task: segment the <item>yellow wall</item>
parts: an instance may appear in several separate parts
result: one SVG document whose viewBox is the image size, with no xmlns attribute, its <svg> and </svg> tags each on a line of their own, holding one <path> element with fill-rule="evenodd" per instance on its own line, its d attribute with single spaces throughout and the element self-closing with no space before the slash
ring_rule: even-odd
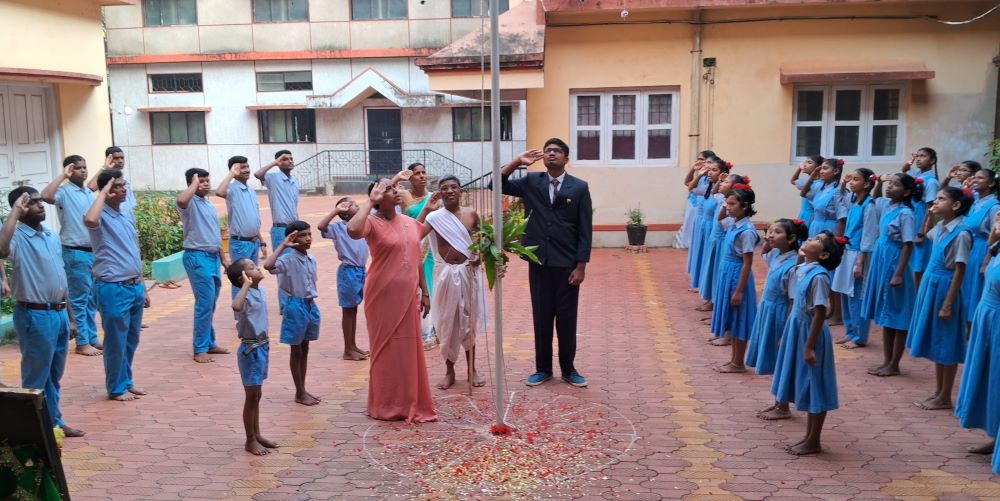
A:
<svg viewBox="0 0 1000 501">
<path fill-rule="evenodd" d="M 80 0 L 6 0 L 0 2 L 0 19 L 4 19 L 4 29 L 0 31 L 0 67 L 17 68 L 81 73 L 103 77 L 105 81 L 99 86 L 74 83 L 53 83 L 58 128 L 61 135 L 61 144 L 55 143 L 53 155 L 61 166 L 61 157 L 70 154 L 82 154 L 93 167 L 103 162 L 103 150 L 112 142 L 106 75 L 106 67 L 100 7 L 96 1 Z"/>
<path fill-rule="evenodd" d="M 986 140 L 991 139 L 996 101 L 997 69 L 991 61 L 1000 46 L 1000 12 L 978 23 L 957 27 L 926 21 L 795 21 L 707 25 L 703 31 L 703 56 L 717 58 L 713 104 L 708 105 L 709 88 L 702 83 L 702 149 L 712 149 L 735 165 L 734 172 L 751 175 L 758 197 L 759 220 L 795 215 L 800 201 L 787 182 L 791 169 L 792 86 L 779 83 L 782 65 L 828 67 L 842 65 L 921 63 L 937 74 L 932 80 L 912 83 L 905 107 L 905 152 L 927 145 L 936 148 L 944 165 L 970 158 L 982 160 Z M 694 29 L 687 24 L 649 24 L 641 25 L 550 27 L 546 28 L 545 88 L 528 90 L 528 147 L 540 147 L 546 138 L 556 136 L 569 140 L 570 90 L 662 86 L 680 89 L 678 167 L 577 167 L 571 172 L 590 182 L 595 204 L 595 224 L 625 224 L 625 209 L 641 205 L 649 223 L 681 223 L 686 191 L 681 185 L 687 164 L 697 152 L 689 151 L 691 96 L 691 47 Z M 705 11 L 707 18 L 758 17 L 777 15 L 912 15 L 920 9 L 947 19 L 969 18 L 982 12 L 978 5 L 951 6 L 946 10 L 926 5 L 887 8 L 830 6 L 826 7 Z M 693 18 L 692 12 L 658 13 L 659 19 Z M 884 171 L 899 167 L 896 161 L 889 164 L 863 164 Z M 641 11 L 629 19 L 643 19 Z"/>
</svg>

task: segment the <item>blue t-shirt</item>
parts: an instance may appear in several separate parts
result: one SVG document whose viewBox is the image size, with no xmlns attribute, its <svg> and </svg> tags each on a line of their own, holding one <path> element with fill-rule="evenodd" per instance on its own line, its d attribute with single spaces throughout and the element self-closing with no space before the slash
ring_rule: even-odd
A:
<svg viewBox="0 0 1000 501">
<path fill-rule="evenodd" d="M 12 262 L 11 293 L 14 300 L 35 303 L 57 303 L 65 301 L 67 297 L 67 280 L 62 263 L 60 238 L 43 224 L 39 232 L 29 226 L 18 222 L 10 244 L 10 253 L 9 258 Z"/>
</svg>

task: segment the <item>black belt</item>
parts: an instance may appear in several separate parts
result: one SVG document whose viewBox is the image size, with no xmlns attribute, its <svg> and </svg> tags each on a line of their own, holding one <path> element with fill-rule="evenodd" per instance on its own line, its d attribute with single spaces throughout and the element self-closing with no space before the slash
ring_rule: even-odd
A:
<svg viewBox="0 0 1000 501">
<path fill-rule="evenodd" d="M 198 249 L 189 248 L 185 248 L 182 250 L 186 251 L 195 252 L 200 252 L 208 254 L 213 256 L 217 256 L 220 254 L 217 252 L 211 252 Z"/>
<path fill-rule="evenodd" d="M 83 246 L 74 246 L 65 245 L 61 246 L 65 249 L 68 249 L 86 252 L 93 252 L 93 249 L 91 247 Z"/>
<path fill-rule="evenodd" d="M 235 235 L 230 235 L 230 238 L 234 240 L 241 241 L 250 242 L 254 242 L 258 240 L 258 237 L 243 237 Z"/>
<path fill-rule="evenodd" d="M 66 308 L 66 302 L 56 303 L 33 303 L 21 301 L 18 301 L 17 304 L 22 307 L 32 310 L 45 310 L 60 311 Z"/>
<path fill-rule="evenodd" d="M 134 278 L 133 278 L 117 282 L 111 282 L 123 285 L 135 285 L 142 284 L 144 280 L 140 277 L 136 277 Z"/>
<path fill-rule="evenodd" d="M 284 228 L 288 226 L 288 224 L 286 223 L 273 223 L 273 227 Z"/>
</svg>

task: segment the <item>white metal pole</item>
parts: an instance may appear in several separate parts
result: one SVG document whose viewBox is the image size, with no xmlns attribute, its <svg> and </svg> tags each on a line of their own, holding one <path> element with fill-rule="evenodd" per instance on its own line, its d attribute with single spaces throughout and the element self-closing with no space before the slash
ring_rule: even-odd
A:
<svg viewBox="0 0 1000 501">
<path fill-rule="evenodd" d="M 489 0 L 491 53 L 490 58 L 491 82 L 491 124 L 493 199 L 493 217 L 494 241 L 499 245 L 503 245 L 503 221 L 500 164 L 500 77 L 499 36 L 499 0 Z M 498 273 L 495 281 L 494 294 L 495 372 L 494 385 L 495 389 L 496 425 L 504 425 L 505 397 L 504 361 L 503 348 L 502 280 Z"/>
</svg>

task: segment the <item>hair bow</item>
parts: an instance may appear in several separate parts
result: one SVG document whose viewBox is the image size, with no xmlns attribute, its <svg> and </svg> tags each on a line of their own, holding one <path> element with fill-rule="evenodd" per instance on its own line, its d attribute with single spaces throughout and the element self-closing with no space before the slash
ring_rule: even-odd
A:
<svg viewBox="0 0 1000 501">
<path fill-rule="evenodd" d="M 848 237 L 844 236 L 837 236 L 833 239 L 838 245 L 842 246 L 846 246 L 850 241 Z"/>
<path fill-rule="evenodd" d="M 914 179 L 914 183 L 918 185 L 923 184 L 923 179 L 918 177 Z"/>
<path fill-rule="evenodd" d="M 873 182 L 877 182 L 878 178 L 878 176 L 874 174 L 872 174 L 869 178 L 870 181 Z"/>
<path fill-rule="evenodd" d="M 836 163 L 837 163 L 838 166 L 843 166 L 845 163 L 846 162 L 842 159 L 838 159 Z"/>
<path fill-rule="evenodd" d="M 794 225 L 799 226 L 805 226 L 807 222 L 801 219 L 793 219 L 792 222 Z"/>
<path fill-rule="evenodd" d="M 732 186 L 732 189 L 737 190 L 750 190 L 751 188 L 752 187 L 748 184 L 742 183 L 737 183 Z"/>
<path fill-rule="evenodd" d="M 749 176 L 743 176 L 743 178 L 746 184 L 749 185 L 751 182 L 751 178 L 750 180 Z"/>
<path fill-rule="evenodd" d="M 732 169 L 733 165 L 732 163 L 727 161 L 726 163 L 725 161 L 725 165 L 727 169 Z"/>
<path fill-rule="evenodd" d="M 964 188 L 962 191 L 965 196 L 972 197 L 974 196 L 974 193 L 972 189 L 968 188 Z"/>
</svg>

